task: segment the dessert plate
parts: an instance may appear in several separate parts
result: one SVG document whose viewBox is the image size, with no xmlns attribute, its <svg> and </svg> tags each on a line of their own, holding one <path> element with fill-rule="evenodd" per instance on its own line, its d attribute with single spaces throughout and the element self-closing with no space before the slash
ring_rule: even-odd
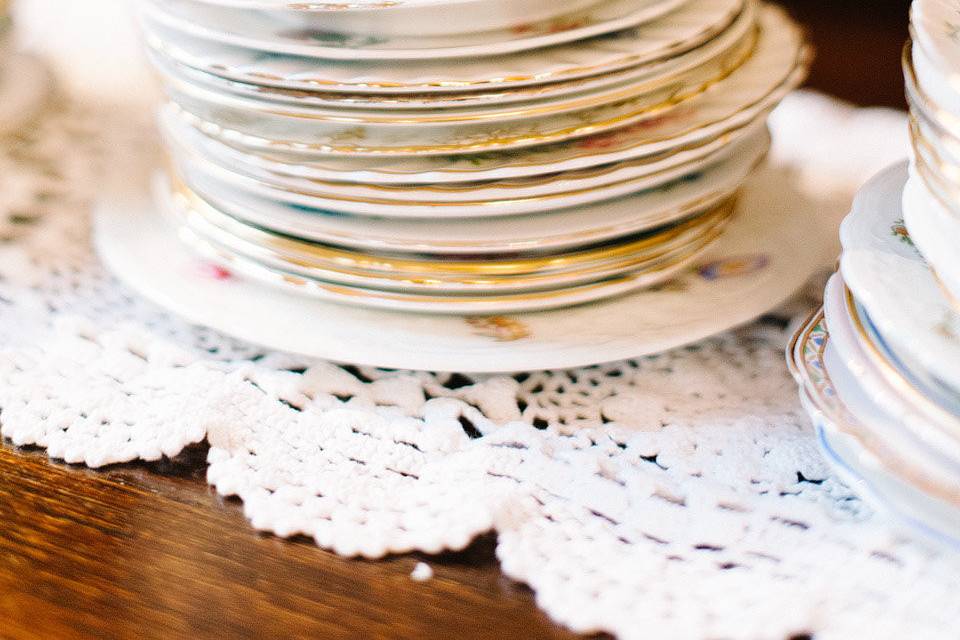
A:
<svg viewBox="0 0 960 640">
<path fill-rule="evenodd" d="M 687 265 L 716 239 L 729 219 L 733 205 L 726 203 L 702 216 L 706 221 L 694 220 L 691 228 L 664 231 L 640 242 L 650 241 L 650 247 L 635 251 L 627 246 L 616 245 L 593 252 L 601 257 L 560 269 L 551 268 L 551 257 L 522 260 L 497 260 L 486 263 L 465 263 L 408 261 L 406 268 L 384 269 L 375 255 L 353 254 L 345 256 L 354 266 L 339 263 L 335 260 L 320 260 L 310 254 L 277 251 L 267 243 L 259 244 L 196 216 L 194 211 L 175 211 L 175 223 L 181 225 L 181 234 L 221 267 L 288 290 L 294 295 L 302 295 L 374 308 L 399 309 L 429 313 L 468 313 L 476 309 L 501 312 L 514 312 L 554 307 L 558 301 L 574 304 L 598 298 L 627 285 L 638 287 L 661 282 Z M 312 247 L 328 254 L 328 247 Z M 389 263 L 399 268 L 395 257 Z"/>
<path fill-rule="evenodd" d="M 172 57 L 182 51 L 173 44 L 183 39 L 167 33 L 158 38 L 159 27 L 146 37 L 154 58 L 162 60 L 173 73 L 202 86 L 229 94 L 308 106 L 376 111 L 407 110 L 438 110 L 478 108 L 494 105 L 502 107 L 548 101 L 571 95 L 583 96 L 616 87 L 650 85 L 680 76 L 712 60 L 728 57 L 730 52 L 755 35 L 757 4 L 750 0 L 730 27 L 698 48 L 664 59 L 635 65 L 616 71 L 569 80 L 552 81 L 548 83 L 456 92 L 401 93 L 381 94 L 332 92 L 323 87 L 289 89 L 274 86 L 273 74 L 260 69 L 254 75 L 267 73 L 267 79 L 243 75 L 244 81 L 233 79 L 221 68 L 204 70 L 203 65 L 196 64 L 196 56 L 189 57 L 195 63 L 190 66 Z M 552 50 L 540 52 L 541 60 L 553 56 Z M 588 40 L 581 49 L 590 49 Z M 316 72 L 316 65 L 310 63 L 309 68 Z M 387 73 L 394 71 L 395 67 L 387 67 Z M 275 57 L 267 59 L 277 65 Z M 397 65 L 404 70 L 410 65 Z M 447 88 L 441 82 L 437 88 Z M 500 60 L 501 66 L 508 61 Z"/>
<path fill-rule="evenodd" d="M 97 212 L 96 244 L 107 265 L 120 278 L 147 297 L 190 320 L 269 347 L 342 362 L 388 367 L 446 371 L 517 371 L 582 366 L 662 351 L 746 322 L 783 301 L 804 282 L 825 257 L 828 238 L 809 225 L 809 212 L 817 206 L 795 190 L 787 175 L 769 169 L 752 178 L 745 191 L 739 215 L 696 270 L 684 272 L 670 286 L 637 292 L 604 301 L 545 312 L 490 317 L 412 314 L 373 310 L 296 296 L 225 271 L 205 269 L 155 209 L 146 186 L 101 202 Z"/>
<path fill-rule="evenodd" d="M 945 209 L 939 200 L 930 193 L 917 173 L 912 173 L 904 188 L 903 199 L 903 217 L 911 239 L 928 263 L 956 311 L 960 314 L 960 261 L 957 254 L 957 239 L 960 239 L 960 218 Z"/>
<path fill-rule="evenodd" d="M 929 138 L 929 130 L 924 127 L 916 110 L 910 113 L 910 126 L 913 160 L 911 167 L 911 174 L 924 184 L 930 195 L 938 201 L 941 206 L 955 215 L 960 215 L 960 165 L 948 157 L 949 150 L 945 148 L 944 140 L 934 141 Z"/>
<path fill-rule="evenodd" d="M 873 350 L 864 330 L 851 315 L 854 305 L 840 276 L 834 274 L 825 290 L 824 311 L 827 324 L 830 328 L 833 346 L 844 369 L 851 374 L 846 384 L 836 380 L 837 388 L 848 408 L 879 437 L 891 446 L 901 451 L 919 451 L 922 458 L 928 460 L 931 471 L 949 469 L 960 474 L 960 420 L 910 386 L 891 364 Z"/>
<path fill-rule="evenodd" d="M 866 309 L 877 328 L 896 349 L 908 355 L 953 390 L 960 389 L 960 318 L 943 292 L 935 276 L 911 240 L 904 224 L 901 202 L 909 168 L 905 162 L 884 171 L 865 185 L 856 199 L 852 211 L 841 226 L 841 239 L 844 249 L 841 265 L 843 277 L 856 299 Z"/>
<path fill-rule="evenodd" d="M 349 2 L 292 2 L 288 0 L 195 0 L 203 4 L 257 12 L 272 20 L 324 31 L 386 35 L 442 35 L 502 29 L 516 25 L 542 22 L 578 12 L 592 5 L 598 4 L 598 0 L 567 0 L 560 2 L 553 0 L 353 0 Z"/>
<path fill-rule="evenodd" d="M 863 307 L 854 300 L 847 289 L 848 299 L 847 303 L 849 316 L 867 355 L 878 362 L 880 368 L 887 369 L 892 384 L 899 386 L 905 384 L 915 389 L 924 397 L 960 418 L 960 398 L 940 383 L 907 356 L 894 350 L 881 335 L 874 325 Z"/>
<path fill-rule="evenodd" d="M 269 54 L 253 49 L 221 44 L 175 32 L 147 18 L 143 24 L 149 45 L 172 59 L 192 68 L 235 81 L 294 90 L 369 94 L 446 93 L 499 90 L 575 80 L 652 64 L 667 64 L 669 59 L 688 53 L 695 56 L 696 50 L 730 29 L 742 30 L 751 24 L 755 6 L 753 0 L 704 0 L 688 2 L 670 15 L 669 20 L 660 20 L 600 37 L 535 51 L 492 58 L 470 57 L 436 60 L 407 61 L 401 64 L 378 61 L 365 61 L 352 57 L 335 64 L 319 64 L 309 57 Z"/>
<path fill-rule="evenodd" d="M 410 60 L 428 60 L 474 56 L 498 56 L 568 43 L 638 26 L 664 16 L 683 4 L 688 0 L 611 0 L 561 18 L 534 23 L 523 22 L 508 28 L 492 31 L 431 36 L 426 35 L 400 36 L 343 33 L 324 28 L 300 28 L 252 11 L 241 11 L 198 4 L 192 0 L 141 0 L 141 10 L 145 18 L 190 36 L 223 44 L 248 48 L 265 52 L 325 60 L 378 60 L 387 61 Z"/>
<path fill-rule="evenodd" d="M 788 365 L 801 387 L 800 395 L 803 406 L 812 419 L 826 459 L 845 482 L 879 511 L 891 515 L 896 523 L 908 531 L 921 534 L 930 540 L 960 549 L 960 533 L 958 529 L 960 502 L 955 480 L 946 483 L 930 477 L 927 468 L 903 452 L 890 447 L 871 432 L 872 424 L 863 423 L 850 412 L 840 397 L 836 383 L 850 383 L 851 375 L 835 357 L 831 342 L 832 338 L 821 312 L 812 317 L 798 332 L 788 349 Z"/>
<path fill-rule="evenodd" d="M 172 193 L 193 203 L 194 208 L 203 206 L 198 200 L 243 222 L 268 230 L 334 246 L 373 251 L 384 251 L 397 254 L 412 253 L 445 256 L 525 253 L 567 250 L 579 246 L 600 244 L 622 236 L 633 235 L 689 217 L 699 211 L 715 206 L 734 195 L 739 183 L 730 186 L 729 190 L 712 192 L 701 198 L 683 201 L 672 208 L 649 211 L 621 208 L 621 221 L 615 219 L 598 222 L 577 212 L 561 212 L 532 216 L 508 217 L 492 222 L 482 219 L 470 219 L 450 221 L 416 220 L 383 220 L 371 225 L 369 219 L 346 216 L 306 214 L 295 209 L 257 199 L 241 204 L 226 204 L 205 194 L 200 195 L 182 186 L 172 188 Z M 428 228 L 434 235 L 418 233 Z M 510 230 L 517 230 L 517 235 L 510 236 Z M 674 189 L 681 190 L 678 182 Z"/>
<path fill-rule="evenodd" d="M 944 78 L 942 73 L 927 56 L 918 43 L 914 42 L 905 47 L 902 61 L 908 90 L 936 120 L 954 132 L 960 131 L 960 83 L 954 85 Z"/>
<path fill-rule="evenodd" d="M 666 87 L 681 95 L 696 86 L 727 76 L 752 54 L 757 44 L 758 29 L 750 29 L 735 41 L 727 43 L 727 38 L 719 38 L 717 50 L 705 55 L 689 56 L 696 64 L 691 64 L 686 60 L 672 60 L 672 64 L 659 64 L 572 83 L 520 88 L 492 94 L 500 97 L 492 100 L 482 93 L 466 97 L 462 94 L 405 94 L 389 97 L 388 110 L 380 107 L 383 96 L 319 93 L 300 90 L 286 90 L 232 81 L 185 66 L 159 54 L 151 55 L 152 63 L 174 90 L 215 105 L 263 111 L 293 118 L 303 116 L 323 122 L 333 119 L 371 124 L 389 124 L 428 125 L 442 123 L 469 125 L 480 120 L 516 120 L 538 118 L 581 110 L 607 103 L 630 100 L 645 95 L 653 96 Z M 414 108 L 401 108 L 396 98 L 411 102 Z M 575 91 L 564 90 L 568 84 L 588 86 Z M 360 105 L 358 98 L 370 98 L 370 106 Z M 531 96 L 520 103 L 515 99 L 525 93 Z M 468 97 L 478 101 L 476 105 L 466 104 Z M 549 88 L 554 88 L 559 95 L 550 96 Z M 514 99 L 502 99 L 512 94 Z"/>
<path fill-rule="evenodd" d="M 655 118 L 690 101 L 737 72 L 754 50 L 751 42 L 747 41 L 727 58 L 715 60 L 688 72 L 685 76 L 644 86 L 630 86 L 583 97 L 568 96 L 554 102 L 513 109 L 457 110 L 437 113 L 348 111 L 287 105 L 229 95 L 183 81 L 171 75 L 164 75 L 166 92 L 178 106 L 193 117 L 223 130 L 223 136 L 256 147 L 328 153 L 395 154 L 402 155 L 468 153 L 545 144 L 605 131 Z M 758 67 L 797 54 L 788 47 L 799 44 L 786 39 L 780 52 L 770 37 L 757 44 Z"/>
<path fill-rule="evenodd" d="M 504 170 L 498 175 L 492 170 L 511 165 L 547 165 L 551 168 L 528 171 L 525 175 L 578 168 L 655 153 L 720 134 L 746 124 L 773 104 L 805 74 L 806 49 L 802 46 L 799 32 L 787 23 L 780 12 L 768 13 L 764 31 L 777 37 L 762 37 L 755 55 L 727 77 L 677 107 L 658 109 L 660 116 L 643 107 L 633 114 L 629 106 L 604 107 L 589 117 L 591 122 L 551 123 L 547 131 L 531 131 L 527 123 L 500 136 L 493 130 L 455 144 L 395 146 L 385 139 L 367 141 L 368 125 L 356 124 L 338 136 L 326 135 L 318 123 L 279 122 L 256 114 L 240 112 L 226 122 L 213 122 L 180 109 L 175 111 L 184 122 L 227 144 L 274 159 L 295 159 L 296 170 L 324 180 L 318 173 L 329 167 L 342 171 L 347 166 L 362 170 L 362 165 L 341 162 L 349 157 L 404 157 L 396 171 L 389 162 L 368 163 L 381 173 L 423 173 L 426 167 L 454 169 L 461 175 L 458 181 L 515 177 L 518 172 Z M 438 159 L 421 164 L 411 159 L 440 155 Z M 321 158 L 332 155 L 334 162 L 324 166 Z M 519 149 L 533 147 L 529 154 L 516 154 Z M 278 139 L 284 132 L 295 136 Z M 481 178 L 475 174 L 494 173 Z M 570 159 L 569 165 L 556 165 Z M 548 144 L 559 140 L 567 144 Z M 389 182 L 372 178 L 371 182 Z M 289 125 L 295 130 L 282 129 Z"/>
<path fill-rule="evenodd" d="M 699 208 L 711 205 L 733 194 L 752 168 L 733 159 L 705 170 L 698 176 L 674 181 L 659 188 L 587 207 L 569 208 L 540 214 L 497 218 L 421 219 L 375 219 L 329 213 L 281 204 L 271 200 L 220 190 L 204 191 L 199 194 L 218 209 L 236 218 L 264 228 L 328 244 L 374 250 L 439 254 L 475 254 L 544 251 L 605 241 L 611 238 L 636 233 L 683 218 Z"/>
<path fill-rule="evenodd" d="M 960 60 L 960 12 L 955 2 L 948 0 L 916 0 L 911 7 L 911 22 L 915 40 L 924 53 L 924 59 L 930 62 L 928 68 L 941 78 L 939 82 L 950 88 L 955 95 L 960 93 L 960 74 L 957 69 L 957 60 Z"/>
<path fill-rule="evenodd" d="M 618 181 L 604 186 L 588 187 L 572 191 L 529 196 L 500 194 L 501 199 L 448 202 L 434 200 L 414 201 L 392 200 L 380 197 L 342 195 L 278 186 L 232 172 L 209 163 L 198 162 L 181 154 L 173 160 L 184 181 L 195 189 L 224 196 L 231 192 L 241 195 L 250 195 L 299 208 L 306 213 L 321 214 L 343 213 L 381 218 L 447 219 L 456 218 L 488 218 L 549 212 L 574 207 L 583 207 L 660 188 L 684 177 L 692 181 L 698 180 L 705 166 L 703 162 L 672 167 L 655 173 Z M 765 154 L 769 146 L 769 138 L 764 134 L 735 149 L 735 158 L 715 160 L 719 165 L 729 161 L 733 166 L 725 175 L 733 174 L 742 179 Z"/>
<path fill-rule="evenodd" d="M 680 246 L 701 236 L 705 228 L 728 218 L 733 209 L 724 203 L 708 212 L 697 212 L 692 217 L 626 237 L 619 237 L 598 245 L 574 246 L 569 251 L 557 253 L 531 253 L 489 254 L 482 256 L 408 253 L 396 254 L 352 249 L 312 242 L 280 234 L 246 224 L 195 200 L 175 196 L 172 202 L 176 207 L 170 212 L 178 214 L 176 222 L 200 230 L 202 234 L 225 245 L 234 239 L 248 247 L 247 253 L 277 256 L 303 267 L 334 270 L 341 268 L 380 274 L 402 274 L 412 277 L 435 278 L 439 281 L 459 282 L 465 276 L 517 276 L 567 272 L 575 269 L 649 256 L 659 256 L 664 247 Z M 165 204 L 161 209 L 172 210 Z"/>
<path fill-rule="evenodd" d="M 469 203 L 509 200 L 575 192 L 587 192 L 620 182 L 658 175 L 680 168 L 690 174 L 741 152 L 748 154 L 756 146 L 765 148 L 764 140 L 768 140 L 765 123 L 761 121 L 732 134 L 706 142 L 651 156 L 579 170 L 503 180 L 422 185 L 418 184 L 365 184 L 316 180 L 276 173 L 254 166 L 232 163 L 216 154 L 216 148 L 208 149 L 205 138 L 193 131 L 193 138 L 180 139 L 177 134 L 170 132 L 168 143 L 175 154 L 192 155 L 195 162 L 210 163 L 220 168 L 280 189 L 331 198 L 402 204 L 406 202 Z"/>
</svg>

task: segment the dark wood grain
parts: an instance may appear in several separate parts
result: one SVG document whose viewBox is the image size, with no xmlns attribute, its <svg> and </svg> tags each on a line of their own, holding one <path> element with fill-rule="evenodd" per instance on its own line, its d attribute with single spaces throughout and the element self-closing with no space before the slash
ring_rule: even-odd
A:
<svg viewBox="0 0 960 640">
<path fill-rule="evenodd" d="M 501 576 L 493 554 L 494 540 L 488 535 L 463 552 L 427 558 L 412 555 L 371 562 L 339 559 L 303 540 L 285 541 L 254 533 L 244 521 L 238 502 L 219 499 L 203 483 L 203 452 L 195 450 L 178 462 L 90 471 L 49 462 L 43 454 L 0 447 L 0 637 L 13 639 L 189 637 L 432 638 L 569 638 L 534 607 L 529 590 Z M 414 583 L 408 574 L 422 558 L 434 568 L 435 577 L 426 583 Z"/>
<path fill-rule="evenodd" d="M 218 498 L 204 483 L 204 451 L 198 447 L 174 462 L 91 471 L 49 462 L 42 452 L 18 450 L 0 445 L 0 637 L 5 640 L 95 638 L 265 637 L 340 638 L 564 638 L 572 636 L 553 626 L 536 608 L 529 590 L 502 577 L 494 557 L 494 538 L 484 537 L 464 552 L 426 559 L 437 574 L 428 583 L 413 583 L 409 575 L 420 556 L 403 556 L 375 562 L 341 560 L 303 540 L 284 541 L 252 532 L 245 521 L 239 503 Z M 862 104 L 902 105 L 902 89 L 897 55 L 906 34 L 906 0 L 839 1 L 789 0 L 786 5 L 809 26 L 819 53 L 810 84 Z"/>
</svg>

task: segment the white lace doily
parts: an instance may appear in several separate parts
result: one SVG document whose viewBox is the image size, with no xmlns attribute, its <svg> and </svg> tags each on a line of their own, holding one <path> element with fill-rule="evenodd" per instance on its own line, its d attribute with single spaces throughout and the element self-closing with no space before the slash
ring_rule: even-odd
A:
<svg viewBox="0 0 960 640">
<path fill-rule="evenodd" d="M 154 143 L 148 126 L 66 106 L 44 118 L 35 135 L 4 141 L 0 159 L 0 417 L 3 435 L 15 444 L 45 447 L 53 458 L 94 466 L 175 455 L 192 442 L 210 441 L 208 478 L 221 494 L 239 496 L 254 527 L 283 536 L 305 533 L 323 547 L 348 556 L 464 548 L 478 533 L 495 530 L 503 571 L 535 589 L 538 604 L 560 623 L 581 632 L 604 630 L 625 638 L 783 638 L 810 633 L 819 638 L 956 638 L 960 617 L 960 562 L 896 535 L 831 475 L 821 459 L 782 358 L 787 323 L 773 319 L 660 356 L 582 370 L 492 377 L 364 370 L 269 353 L 179 321 L 131 294 L 106 274 L 91 251 L 88 210 L 100 167 L 120 172 Z M 848 110 L 814 94 L 793 96 L 775 116 L 776 161 L 804 161 L 797 178 L 824 197 L 824 212 L 811 212 L 811 230 L 834 223 L 858 183 L 907 149 L 902 114 Z"/>
</svg>

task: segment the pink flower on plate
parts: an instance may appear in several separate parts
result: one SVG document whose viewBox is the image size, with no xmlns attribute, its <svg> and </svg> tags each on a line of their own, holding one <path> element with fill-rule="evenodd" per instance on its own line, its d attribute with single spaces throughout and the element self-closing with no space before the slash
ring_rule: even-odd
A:
<svg viewBox="0 0 960 640">
<path fill-rule="evenodd" d="M 230 279 L 232 275 L 231 271 L 220 265 L 207 261 L 203 261 L 199 264 L 198 269 L 200 275 L 213 280 L 222 281 Z"/>
<path fill-rule="evenodd" d="M 693 113 L 692 109 L 680 107 L 682 108 L 672 109 L 664 114 L 635 123 L 631 125 L 617 129 L 608 133 L 589 136 L 582 139 L 577 143 L 578 147 L 584 149 L 605 149 L 615 146 L 632 134 L 647 131 L 672 122 L 682 120 Z"/>
</svg>

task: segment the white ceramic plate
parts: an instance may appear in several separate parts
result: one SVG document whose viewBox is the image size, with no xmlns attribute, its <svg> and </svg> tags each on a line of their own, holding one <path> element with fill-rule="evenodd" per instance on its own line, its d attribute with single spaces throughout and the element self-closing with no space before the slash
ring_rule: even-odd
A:
<svg viewBox="0 0 960 640">
<path fill-rule="evenodd" d="M 393 146 L 389 140 L 365 141 L 366 129 L 359 125 L 345 132 L 349 136 L 331 139 L 316 122 L 296 126 L 300 139 L 277 140 L 276 135 L 288 131 L 264 130 L 274 125 L 260 114 L 237 112 L 229 122 L 213 122 L 174 110 L 185 122 L 222 142 L 276 160 L 297 158 L 290 173 L 329 180 L 333 174 L 374 169 L 378 174 L 456 172 L 459 181 L 513 177 L 573 169 L 656 153 L 740 127 L 777 103 L 805 74 L 806 49 L 802 45 L 799 31 L 779 11 L 766 12 L 765 33 L 780 35 L 776 38 L 762 38 L 757 54 L 722 81 L 680 105 L 652 118 L 650 111 L 620 113 L 605 119 L 558 128 L 549 125 L 550 132 L 520 131 L 529 127 L 527 122 L 510 137 L 499 137 L 492 131 L 452 145 Z M 359 163 L 343 162 L 349 157 L 377 157 L 377 162 Z M 404 157 L 403 162 L 391 163 L 382 159 L 386 156 Z M 392 180 L 370 178 L 369 182 L 386 183 Z M 325 156 L 332 156 L 335 162 L 323 164 Z M 531 148 L 527 154 L 517 154 L 520 148 Z M 433 156 L 438 158 L 424 162 L 413 161 Z M 564 144 L 545 144 L 559 138 Z M 593 132 L 609 129 L 608 135 Z M 254 130 L 271 136 L 255 135 Z"/>
<path fill-rule="evenodd" d="M 736 158 L 705 169 L 702 175 L 676 181 L 660 188 L 591 206 L 552 211 L 542 214 L 491 219 L 482 217 L 449 220 L 372 218 L 326 213 L 278 203 L 268 199 L 238 194 L 233 190 L 215 189 L 200 192 L 219 209 L 235 217 L 263 227 L 324 243 L 372 250 L 442 254 L 474 254 L 542 251 L 602 242 L 611 238 L 635 233 L 685 217 L 697 207 L 711 205 L 734 193 L 743 182 L 752 166 Z"/>
<path fill-rule="evenodd" d="M 171 100 L 193 117 L 221 130 L 221 136 L 256 148 L 353 155 L 440 155 L 510 149 L 546 144 L 602 132 L 656 118 L 691 101 L 724 81 L 751 52 L 745 47 L 730 62 L 716 61 L 694 70 L 686 78 L 657 83 L 648 91 L 631 87 L 608 94 L 575 99 L 561 98 L 557 103 L 538 105 L 529 109 L 431 113 L 417 112 L 352 112 L 285 105 L 227 95 L 166 76 L 164 86 Z M 761 46 L 758 55 L 778 55 L 771 48 Z"/>
<path fill-rule="evenodd" d="M 332 92 L 323 87 L 290 89 L 274 86 L 274 74 L 266 69 L 250 70 L 243 77 L 245 81 L 230 79 L 237 73 L 229 73 L 219 66 L 211 70 L 197 60 L 197 56 L 187 56 L 194 66 L 189 66 L 173 57 L 176 53 L 183 59 L 183 51 L 175 43 L 184 41 L 173 34 L 165 34 L 161 27 L 146 35 L 153 56 L 170 67 L 172 72 L 202 86 L 230 94 L 306 106 L 375 111 L 474 109 L 491 106 L 517 108 L 521 105 L 553 100 L 566 96 L 582 96 L 618 87 L 650 85 L 685 73 L 714 59 L 727 57 L 738 45 L 753 37 L 758 6 L 751 0 L 730 27 L 701 46 L 669 58 L 636 65 L 620 70 L 587 77 L 556 81 L 544 84 L 499 88 L 495 86 L 480 91 L 378 94 Z M 554 49 L 539 53 L 543 59 L 555 55 Z M 500 59 L 498 73 L 502 73 L 503 65 L 512 64 L 509 60 Z M 591 47 L 588 42 L 575 52 L 581 55 Z M 386 67 L 388 73 L 396 69 L 407 69 L 408 65 Z M 543 74 L 535 74 L 547 81 L 549 77 Z M 274 57 L 267 60 L 277 65 Z M 316 65 L 310 64 L 310 69 L 315 71 Z M 438 88 L 445 88 L 441 82 Z"/>
<path fill-rule="evenodd" d="M 960 83 L 954 85 L 945 77 L 929 58 L 923 49 L 918 43 L 914 42 L 905 56 L 910 56 L 904 60 L 905 70 L 905 76 L 908 83 L 908 87 L 918 91 L 929 107 L 935 107 L 932 114 L 955 132 L 960 130 Z M 909 87 L 912 82 L 913 86 Z"/>
<path fill-rule="evenodd" d="M 960 390 L 960 318 L 942 291 L 929 267 L 910 239 L 903 221 L 901 200 L 908 175 L 907 163 L 902 163 L 889 168 L 867 183 L 856 198 L 853 209 L 841 226 L 841 239 L 844 249 L 841 266 L 844 279 L 856 298 L 866 309 L 874 323 L 888 341 L 903 353 L 908 354 L 937 378 L 955 390 Z"/>
<path fill-rule="evenodd" d="M 904 189 L 903 200 L 903 218 L 911 238 L 955 303 L 955 307 L 960 313 L 960 257 L 957 252 L 957 241 L 960 237 L 960 219 L 946 210 L 936 198 L 931 195 L 920 178 L 916 174 L 912 174 Z"/>
<path fill-rule="evenodd" d="M 930 71 L 930 77 L 937 75 L 942 79 L 937 84 L 943 83 L 955 94 L 960 94 L 960 71 L 956 62 L 960 59 L 960 12 L 954 0 L 916 0 L 911 6 L 911 22 L 914 36 L 924 54 L 924 61 L 931 63 L 924 67 L 925 72 Z"/>
<path fill-rule="evenodd" d="M 562 18 L 529 24 L 525 22 L 500 30 L 442 36 L 418 36 L 358 35 L 321 29 L 292 26 L 258 13 L 199 5 L 190 0 L 141 0 L 141 10 L 146 18 L 188 35 L 218 43 L 255 49 L 259 51 L 325 60 L 423 60 L 477 56 L 497 56 L 577 41 L 637 26 L 657 19 L 679 7 L 688 0 L 612 0 Z"/>
<path fill-rule="evenodd" d="M 894 349 L 880 333 L 863 307 L 854 300 L 850 307 L 849 316 L 862 327 L 861 342 L 867 346 L 866 352 L 872 351 L 875 359 L 881 360 L 889 367 L 895 380 L 894 384 L 907 384 L 915 388 L 924 396 L 960 419 L 960 396 L 934 378 L 907 355 Z"/>
<path fill-rule="evenodd" d="M 0 115 L 0 133 L 9 133 L 18 130 L 32 119 L 41 108 L 50 95 L 53 84 L 52 77 L 46 67 L 37 58 L 24 54 L 14 54 L 0 61 Z"/>
<path fill-rule="evenodd" d="M 695 227 L 679 231 L 675 239 L 663 238 L 657 246 L 616 258 L 597 258 L 581 265 L 556 269 L 550 268 L 550 257 L 542 258 L 543 265 L 524 274 L 467 274 L 452 272 L 399 272 L 381 269 L 343 267 L 330 260 L 307 262 L 297 253 L 273 251 L 256 237 L 246 239 L 235 234 L 236 225 L 225 225 L 222 217 L 213 224 L 192 210 L 179 209 L 180 201 L 173 204 L 172 218 L 180 228 L 180 236 L 222 268 L 289 291 L 292 295 L 304 295 L 324 300 L 374 308 L 430 313 L 502 313 L 528 311 L 578 304 L 665 281 L 688 266 L 716 240 L 729 219 L 729 214 L 710 215 L 707 222 L 695 221 Z M 161 194 L 160 209 L 170 205 L 164 202 Z M 501 267 L 512 261 L 500 259 Z"/>
<path fill-rule="evenodd" d="M 370 310 L 298 297 L 221 272 L 205 272 L 194 255 L 181 244 L 156 212 L 144 183 L 131 193 L 102 201 L 97 211 L 96 242 L 101 256 L 117 276 L 147 297 L 190 320 L 272 348 L 355 364 L 444 371 L 517 371 L 582 366 L 663 351 L 747 322 L 783 301 L 805 281 L 826 256 L 827 237 L 809 224 L 809 212 L 817 206 L 797 192 L 786 175 L 769 169 L 752 179 L 745 193 L 742 212 L 701 267 L 680 277 L 674 284 L 656 291 L 643 291 L 598 303 L 548 312 L 489 318 L 425 315 Z"/>
<path fill-rule="evenodd" d="M 872 423 L 862 423 L 848 411 L 835 386 L 835 380 L 849 380 L 851 376 L 834 355 L 831 334 L 827 334 L 821 313 L 801 328 L 788 353 L 788 362 L 801 387 L 800 394 L 802 403 L 815 425 L 825 457 L 844 482 L 881 512 L 893 516 L 893 523 L 914 534 L 919 533 L 926 539 L 960 549 L 958 508 L 960 493 L 956 491 L 956 479 L 931 491 L 932 484 L 921 462 L 900 457 L 903 452 L 892 452 L 871 434 Z"/>
<path fill-rule="evenodd" d="M 313 213 L 344 213 L 382 218 L 406 218 L 440 220 L 462 218 L 489 218 L 551 212 L 573 207 L 585 207 L 663 187 L 681 178 L 698 179 L 705 162 L 697 161 L 691 165 L 678 165 L 653 174 L 643 175 L 603 186 L 529 197 L 503 195 L 499 200 L 456 202 L 426 201 L 404 201 L 319 193 L 315 188 L 308 191 L 285 188 L 246 177 L 206 162 L 198 162 L 180 155 L 174 158 L 174 164 L 187 184 L 199 190 L 225 195 L 231 192 L 240 195 L 250 195 L 284 204 L 303 208 Z M 769 145 L 768 137 L 763 135 L 751 139 L 734 150 L 735 158 L 729 160 L 733 166 L 730 173 L 742 178 L 765 154 Z M 721 156 L 715 162 L 726 162 Z"/>
<path fill-rule="evenodd" d="M 358 60 L 352 57 L 335 64 L 320 64 L 308 57 L 286 56 L 218 43 L 178 33 L 147 19 L 143 24 L 150 46 L 184 65 L 231 80 L 294 90 L 378 94 L 428 93 L 457 93 L 466 91 L 499 90 L 586 78 L 653 63 L 694 51 L 728 29 L 744 27 L 743 21 L 733 23 L 743 11 L 745 0 L 701 0 L 687 3 L 665 19 L 591 39 L 529 52 L 493 58 L 473 57 L 405 62 L 400 64 Z"/>
<path fill-rule="evenodd" d="M 398 205 L 405 202 L 464 203 L 510 200 L 576 192 L 586 192 L 624 181 L 662 174 L 680 167 L 691 173 L 737 153 L 751 151 L 750 143 L 767 137 L 765 122 L 761 120 L 735 133 L 699 144 L 647 157 L 586 169 L 506 180 L 422 185 L 418 184 L 386 185 L 323 181 L 271 172 L 255 165 L 233 163 L 217 154 L 217 147 L 211 148 L 204 137 L 188 129 L 193 135 L 183 139 L 179 137 L 183 130 L 168 132 L 168 144 L 173 153 L 187 153 L 198 162 L 210 163 L 221 168 L 281 189 L 336 199 L 388 201 Z"/>
<path fill-rule="evenodd" d="M 274 20 L 320 30 L 383 35 L 437 35 L 472 32 L 507 28 L 512 25 L 544 21 L 574 13 L 596 4 L 598 0 L 481 0 L 352 0 L 348 2 L 293 2 L 289 0 L 196 0 L 205 4 L 243 10 L 254 10 Z"/>
<path fill-rule="evenodd" d="M 960 420 L 920 394 L 895 371 L 890 363 L 881 359 L 878 352 L 871 350 L 867 334 L 859 332 L 850 315 L 846 295 L 847 290 L 839 276 L 835 275 L 830 281 L 825 292 L 824 309 L 827 324 L 830 329 L 831 343 L 849 376 L 834 381 L 845 405 L 880 438 L 889 445 L 905 452 L 915 452 L 924 459 L 929 459 L 931 472 L 951 467 L 960 474 Z"/>
<path fill-rule="evenodd" d="M 552 85 L 525 87 L 488 94 L 405 94 L 395 96 L 320 93 L 297 90 L 286 90 L 232 81 L 182 65 L 161 54 L 151 54 L 151 60 L 166 83 L 177 93 L 185 93 L 189 99 L 227 108 L 240 108 L 296 118 L 307 117 L 322 122 L 332 120 L 353 121 L 365 123 L 398 123 L 421 126 L 442 123 L 469 127 L 479 121 L 509 121 L 540 118 L 583 110 L 600 105 L 636 99 L 647 94 L 651 102 L 658 92 L 668 87 L 679 96 L 698 85 L 708 84 L 728 75 L 753 54 L 759 31 L 753 27 L 736 39 L 719 38 L 705 51 L 697 51 L 666 63 L 648 65 L 602 77 Z M 588 86 L 575 91 L 565 89 L 567 84 Z M 413 108 L 401 108 L 398 102 L 410 101 Z M 470 98 L 476 98 L 477 104 L 469 104 Z M 553 88 L 560 95 L 551 95 Z"/>
</svg>

